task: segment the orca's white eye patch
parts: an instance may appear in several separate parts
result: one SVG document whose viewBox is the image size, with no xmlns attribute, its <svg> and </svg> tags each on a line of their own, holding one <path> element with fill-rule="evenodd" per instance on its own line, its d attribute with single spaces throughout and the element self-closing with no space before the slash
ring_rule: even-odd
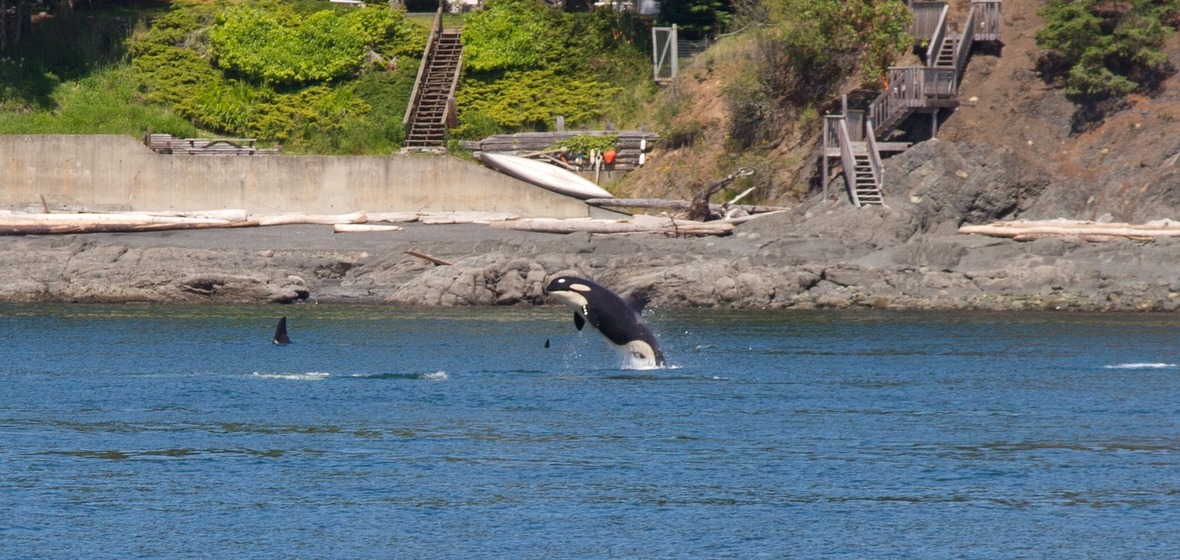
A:
<svg viewBox="0 0 1180 560">
<path fill-rule="evenodd" d="M 581 292 L 589 292 L 592 288 L 584 284 L 571 284 L 569 289 Z"/>
</svg>

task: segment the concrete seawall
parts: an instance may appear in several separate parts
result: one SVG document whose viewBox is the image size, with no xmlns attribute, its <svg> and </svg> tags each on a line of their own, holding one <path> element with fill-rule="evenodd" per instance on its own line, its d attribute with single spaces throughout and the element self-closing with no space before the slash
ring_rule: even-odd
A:
<svg viewBox="0 0 1180 560">
<path fill-rule="evenodd" d="M 253 213 L 296 212 L 331 214 L 363 210 L 373 212 L 433 212 L 466 211 L 505 212 L 527 217 L 583 217 L 601 214 L 581 201 L 543 189 L 457 158 L 442 156 L 260 156 L 160 155 L 131 137 L 119 135 L 0 135 L 0 207 L 15 209 L 41 209 L 42 196 L 51 209 L 178 211 L 241 208 Z"/>
</svg>

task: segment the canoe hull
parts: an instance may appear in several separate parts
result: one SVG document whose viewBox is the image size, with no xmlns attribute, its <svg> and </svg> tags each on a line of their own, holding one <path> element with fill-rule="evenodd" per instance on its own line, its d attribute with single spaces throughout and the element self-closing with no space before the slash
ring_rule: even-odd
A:
<svg viewBox="0 0 1180 560">
<path fill-rule="evenodd" d="M 612 194 L 590 181 L 573 172 L 539 161 L 512 155 L 487 153 L 480 154 L 480 159 L 486 166 L 521 180 L 561 194 L 581 199 L 600 198 L 613 198 Z"/>
</svg>

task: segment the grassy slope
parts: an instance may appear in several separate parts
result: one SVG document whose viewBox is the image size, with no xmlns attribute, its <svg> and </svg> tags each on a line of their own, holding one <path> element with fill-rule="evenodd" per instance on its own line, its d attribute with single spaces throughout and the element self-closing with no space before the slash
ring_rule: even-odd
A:
<svg viewBox="0 0 1180 560">
<path fill-rule="evenodd" d="M 124 61 L 92 70 L 80 78 L 62 82 L 50 93 L 50 110 L 5 112 L 0 114 L 0 134 L 126 134 L 138 137 L 148 131 L 191 137 L 198 135 L 198 130 L 190 123 L 162 105 L 141 103 L 131 67 Z"/>
</svg>

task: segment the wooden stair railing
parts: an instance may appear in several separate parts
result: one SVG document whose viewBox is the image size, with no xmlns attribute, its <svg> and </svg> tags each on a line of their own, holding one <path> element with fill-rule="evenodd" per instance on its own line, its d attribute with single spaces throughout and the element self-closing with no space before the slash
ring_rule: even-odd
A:
<svg viewBox="0 0 1180 560">
<path fill-rule="evenodd" d="M 949 12 L 949 6 L 944 2 L 935 2 L 941 5 L 938 19 L 933 30 L 933 34 L 930 38 L 926 53 L 927 66 L 932 67 L 939 67 L 939 60 L 944 54 L 945 47 L 947 46 L 949 30 L 947 24 L 947 19 Z M 946 60 L 942 67 L 953 64 L 953 59 Z M 953 52 L 953 44 L 951 47 Z"/>
<path fill-rule="evenodd" d="M 441 25 L 443 12 L 443 8 L 440 6 L 437 11 L 433 22 L 431 28 L 416 77 L 415 83 L 412 89 L 409 103 L 406 109 L 402 125 L 408 130 L 412 118 L 418 101 L 421 88 L 428 66 L 431 53 L 438 34 L 441 30 Z"/>
<path fill-rule="evenodd" d="M 442 24 L 442 9 L 440 8 L 436 16 L 419 71 L 403 123 L 406 131 L 405 146 L 411 148 L 439 147 L 445 144 L 447 129 L 454 126 L 456 122 L 455 93 L 457 89 L 462 60 L 461 31 L 456 29 L 443 29 Z"/>
<path fill-rule="evenodd" d="M 883 182 L 883 167 L 878 145 L 875 139 L 870 136 L 858 137 L 858 132 L 872 132 L 871 120 L 859 126 L 861 116 L 855 111 L 849 111 L 846 115 L 825 117 L 825 153 L 834 153 L 841 160 L 841 170 L 846 180 L 846 187 L 850 201 L 857 207 L 868 205 L 879 205 L 884 203 L 881 189 Z M 825 187 L 828 174 L 825 156 Z"/>
</svg>

